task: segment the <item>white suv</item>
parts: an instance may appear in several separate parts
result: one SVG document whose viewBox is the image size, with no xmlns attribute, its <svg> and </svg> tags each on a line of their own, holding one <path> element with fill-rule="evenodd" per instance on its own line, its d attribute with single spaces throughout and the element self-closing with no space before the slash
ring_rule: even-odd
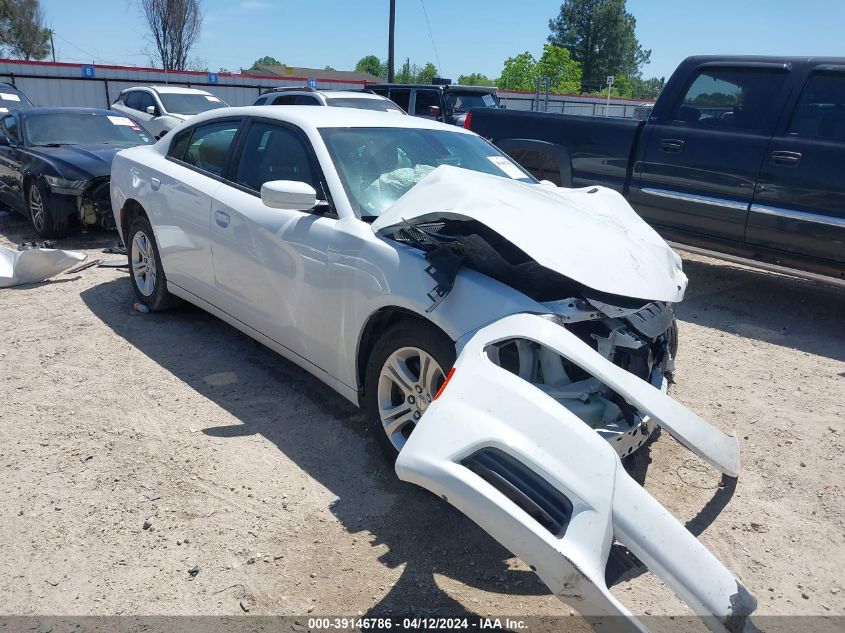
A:
<svg viewBox="0 0 845 633">
<path fill-rule="evenodd" d="M 210 110 L 228 106 L 225 102 L 211 93 L 203 90 L 173 86 L 149 86 L 147 87 L 135 87 L 123 90 L 111 108 L 131 115 L 142 122 L 145 127 L 157 137 L 194 115 Z"/>
<path fill-rule="evenodd" d="M 385 97 L 366 92 L 347 91 L 319 90 L 309 87 L 280 87 L 264 93 L 252 105 L 311 105 L 352 108 L 379 111 L 383 111 L 404 114 L 404 110 L 393 102 Z"/>
</svg>

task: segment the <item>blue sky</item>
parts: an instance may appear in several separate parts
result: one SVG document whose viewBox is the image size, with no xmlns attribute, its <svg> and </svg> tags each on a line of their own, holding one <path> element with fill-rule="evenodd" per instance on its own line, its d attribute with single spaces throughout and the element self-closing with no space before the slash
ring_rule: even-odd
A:
<svg viewBox="0 0 845 633">
<path fill-rule="evenodd" d="M 734 54 L 845 55 L 840 32 L 845 21 L 845 2 L 814 0 L 709 0 L 702 2 L 659 0 L 628 0 L 628 9 L 637 19 L 637 34 L 644 47 L 652 49 L 652 63 L 642 69 L 644 76 L 668 76 L 683 58 L 693 54 L 726 53 Z M 255 59 L 268 54 L 292 66 L 351 68 L 360 57 L 372 53 L 386 58 L 388 0 L 205 0 L 206 17 L 202 37 L 192 54 L 205 61 L 210 69 L 249 67 Z M 433 47 L 420 0 L 397 0 L 396 58 L 410 57 L 413 63 L 435 62 L 443 76 L 456 78 L 462 73 L 481 72 L 495 79 L 507 57 L 526 50 L 538 55 L 548 33 L 548 20 L 558 12 L 561 0 L 424 0 L 434 42 Z M 58 33 L 55 42 L 59 60 L 148 66 L 146 29 L 134 0 L 102 0 L 98 1 L 40 0 L 48 23 Z"/>
</svg>

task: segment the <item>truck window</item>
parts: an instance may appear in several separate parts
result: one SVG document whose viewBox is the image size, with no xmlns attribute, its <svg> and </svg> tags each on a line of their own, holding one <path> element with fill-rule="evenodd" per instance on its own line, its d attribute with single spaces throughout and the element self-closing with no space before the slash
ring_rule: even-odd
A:
<svg viewBox="0 0 845 633">
<path fill-rule="evenodd" d="M 787 75 L 785 72 L 759 69 L 707 69 L 699 72 L 672 113 L 671 119 L 699 127 L 747 130 L 759 130 L 765 125 L 778 92 Z"/>
<path fill-rule="evenodd" d="M 400 107 L 407 112 L 409 111 L 410 93 L 410 89 L 391 89 L 389 98 Z"/>
<path fill-rule="evenodd" d="M 416 97 L 414 115 L 432 118 L 429 112 L 429 106 L 435 106 L 440 107 L 440 95 L 438 91 L 434 90 L 416 90 Z"/>
<path fill-rule="evenodd" d="M 845 142 L 845 74 L 830 72 L 813 73 L 805 86 L 790 122 L 788 133 L 797 136 L 822 138 Z"/>
<path fill-rule="evenodd" d="M 513 149 L 507 152 L 507 153 L 533 176 L 538 180 L 548 180 L 556 184 L 557 186 L 561 186 L 561 179 L 560 166 L 557 157 L 550 153 L 531 149 Z"/>
</svg>

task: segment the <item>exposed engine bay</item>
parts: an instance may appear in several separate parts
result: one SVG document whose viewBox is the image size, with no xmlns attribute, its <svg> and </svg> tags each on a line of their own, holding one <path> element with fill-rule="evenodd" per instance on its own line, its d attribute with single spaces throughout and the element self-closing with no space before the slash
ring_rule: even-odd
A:
<svg viewBox="0 0 845 633">
<path fill-rule="evenodd" d="M 381 235 L 422 250 L 429 265 L 426 270 L 435 283 L 429 295 L 431 312 L 450 294 L 461 266 L 474 269 L 523 293 L 548 308 L 549 314 L 540 315 L 567 328 L 607 359 L 657 388 L 665 390 L 673 369 L 673 357 L 677 349 L 677 333 L 671 306 L 665 302 L 654 302 L 600 293 L 541 265 L 509 241 L 479 221 L 458 216 L 436 219 L 423 217 L 384 229 Z M 487 351 L 494 362 L 533 384 L 555 399 L 610 442 L 621 457 L 627 456 L 644 444 L 655 429 L 653 421 L 607 387 L 547 348 L 526 340 L 515 339 L 499 342 Z"/>
</svg>

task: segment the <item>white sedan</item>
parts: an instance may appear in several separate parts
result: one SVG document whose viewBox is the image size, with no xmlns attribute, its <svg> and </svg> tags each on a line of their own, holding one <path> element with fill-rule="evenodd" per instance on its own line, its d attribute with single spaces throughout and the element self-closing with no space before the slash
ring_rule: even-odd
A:
<svg viewBox="0 0 845 633">
<path fill-rule="evenodd" d="M 198 305 L 301 366 L 367 412 L 389 454 L 395 457 L 443 384 L 460 348 L 481 327 L 515 313 L 535 314 L 571 331 L 604 357 L 640 378 L 644 389 L 664 388 L 677 342 L 672 305 L 682 299 L 687 283 L 678 257 L 616 192 L 598 187 L 568 190 L 541 183 L 480 136 L 454 126 L 386 113 L 334 108 L 251 106 L 197 114 L 154 145 L 119 152 L 112 166 L 111 193 L 116 222 L 128 249 L 134 293 L 151 310 L 165 309 L 180 298 Z M 546 392 L 606 439 L 622 457 L 638 449 L 656 427 L 653 418 L 565 359 L 523 341 L 496 349 L 496 360 Z"/>
</svg>

